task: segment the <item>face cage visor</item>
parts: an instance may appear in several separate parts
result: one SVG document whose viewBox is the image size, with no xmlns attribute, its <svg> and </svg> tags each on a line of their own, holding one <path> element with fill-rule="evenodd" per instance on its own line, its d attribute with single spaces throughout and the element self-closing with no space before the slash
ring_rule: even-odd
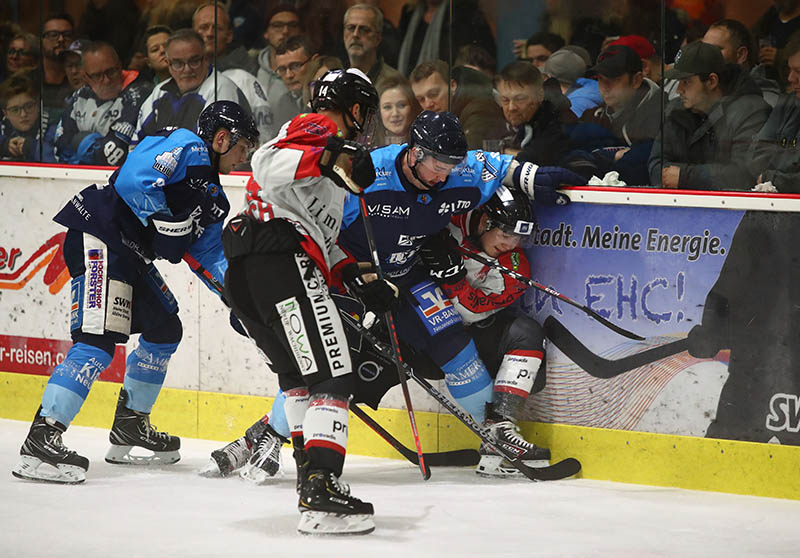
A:
<svg viewBox="0 0 800 558">
<path fill-rule="evenodd" d="M 373 148 L 378 126 L 378 122 L 377 111 L 372 108 L 368 108 L 364 116 L 364 119 L 361 125 L 358 125 L 353 117 L 353 121 L 356 127 L 356 134 L 355 141 L 360 144 L 368 148 Z"/>
</svg>

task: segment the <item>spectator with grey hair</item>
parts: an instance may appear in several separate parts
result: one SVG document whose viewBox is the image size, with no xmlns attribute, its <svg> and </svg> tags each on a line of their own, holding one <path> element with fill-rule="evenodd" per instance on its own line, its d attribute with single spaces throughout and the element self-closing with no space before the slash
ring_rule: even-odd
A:
<svg viewBox="0 0 800 558">
<path fill-rule="evenodd" d="M 121 62 L 113 46 L 108 43 L 99 41 L 82 46 L 82 67 L 86 83 L 70 97 L 55 134 L 55 153 L 58 161 L 70 164 L 84 164 L 110 166 L 119 166 L 124 162 L 135 130 L 140 107 L 152 88 L 152 84 L 148 80 L 140 79 L 137 71 L 123 70 Z"/>
<path fill-rule="evenodd" d="M 543 74 L 558 81 L 561 91 L 570 102 L 570 109 L 578 118 L 587 110 L 595 107 L 602 103 L 602 98 L 597 81 L 593 79 L 584 77 L 587 69 L 586 63 L 579 54 L 565 47 L 555 52 L 549 57 L 542 70 Z"/>
<path fill-rule="evenodd" d="M 506 66 L 495 77 L 495 85 L 507 128 L 510 135 L 504 145 L 504 153 L 515 155 L 518 161 L 529 162 L 542 166 L 561 166 L 566 153 L 570 150 L 570 144 L 561 115 L 560 106 L 545 97 L 542 74 L 534 65 L 526 61 L 516 61 Z"/>
<path fill-rule="evenodd" d="M 246 48 L 233 42 L 233 31 L 229 16 L 223 5 L 218 2 L 206 2 L 197 7 L 192 18 L 192 27 L 203 39 L 208 57 L 218 71 L 224 72 L 231 69 L 240 69 L 255 75 L 258 69 L 258 64 L 248 53 Z"/>
<path fill-rule="evenodd" d="M 138 115 L 134 144 L 148 136 L 168 126 L 180 127 L 195 131 L 198 117 L 204 108 L 213 102 L 225 100 L 236 102 L 250 115 L 251 109 L 244 94 L 231 80 L 220 73 L 215 72 L 208 59 L 203 38 L 192 29 L 185 28 L 175 31 L 167 41 L 166 52 L 171 78 L 157 84 L 150 95 L 143 103 Z"/>
<path fill-rule="evenodd" d="M 399 74 L 397 70 L 388 65 L 379 53 L 379 48 L 382 41 L 382 33 L 384 18 L 380 9 L 369 4 L 359 3 L 348 8 L 344 15 L 343 22 L 343 36 L 344 44 L 349 60 L 349 67 L 356 68 L 362 71 L 374 84 L 380 80 Z"/>
</svg>

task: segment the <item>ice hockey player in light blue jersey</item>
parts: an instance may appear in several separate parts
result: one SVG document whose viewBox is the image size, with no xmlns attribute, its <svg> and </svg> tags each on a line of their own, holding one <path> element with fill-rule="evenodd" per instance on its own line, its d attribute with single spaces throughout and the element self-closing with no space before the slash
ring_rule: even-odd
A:
<svg viewBox="0 0 800 558">
<path fill-rule="evenodd" d="M 131 333 L 141 333 L 136 349 L 128 356 L 125 376 L 114 418 L 106 461 L 113 463 L 145 463 L 155 459 L 167 464 L 179 460 L 180 439 L 154 429 L 148 417 L 162 386 L 171 356 L 176 350 L 183 334 L 176 301 L 152 261 L 159 258 L 178 264 L 188 252 L 221 282 L 227 267 L 221 244 L 221 228 L 230 206 L 219 182 L 219 173 L 229 173 L 259 141 L 254 120 L 235 102 L 217 101 L 201 112 L 197 134 L 184 129 L 166 130 L 145 138 L 104 186 L 93 185 L 78 193 L 53 219 L 69 228 L 64 241 L 64 257 L 72 278 L 71 335 L 74 343 L 63 361 L 53 371 L 27 437 L 20 451 L 21 459 L 11 473 L 20 478 L 61 483 L 84 482 L 89 460 L 64 446 L 61 437 L 80 409 L 93 383 L 112 360 L 116 344 L 125 343 Z M 153 455 L 139 457 L 129 454 L 133 446 L 149 450 Z"/>
</svg>

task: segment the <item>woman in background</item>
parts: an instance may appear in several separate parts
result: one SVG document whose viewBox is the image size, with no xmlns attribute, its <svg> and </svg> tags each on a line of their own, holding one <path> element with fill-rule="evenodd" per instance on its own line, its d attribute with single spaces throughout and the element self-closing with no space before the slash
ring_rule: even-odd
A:
<svg viewBox="0 0 800 558">
<path fill-rule="evenodd" d="M 382 124 L 378 130 L 375 146 L 382 146 L 392 144 L 399 144 L 407 142 L 410 126 L 422 109 L 406 79 L 400 76 L 391 76 L 379 81 L 376 86 L 379 96 L 379 106 Z"/>
</svg>

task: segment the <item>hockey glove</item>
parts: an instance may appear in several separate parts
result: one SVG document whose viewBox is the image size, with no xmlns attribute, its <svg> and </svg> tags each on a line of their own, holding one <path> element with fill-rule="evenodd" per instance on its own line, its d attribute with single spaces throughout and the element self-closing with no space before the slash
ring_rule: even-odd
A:
<svg viewBox="0 0 800 558">
<path fill-rule="evenodd" d="M 424 265 L 428 267 L 431 276 L 441 283 L 448 284 L 454 284 L 460 282 L 466 275 L 466 271 L 461 254 L 458 250 L 456 242 L 447 229 L 443 230 L 427 239 L 420 249 L 420 257 Z"/>
<path fill-rule="evenodd" d="M 398 296 L 399 292 L 396 286 L 390 282 L 378 279 L 373 266 L 365 263 L 351 263 L 344 266 L 342 273 L 343 282 L 350 294 L 360 300 L 369 311 L 379 314 L 392 310 L 399 302 Z"/>
<path fill-rule="evenodd" d="M 691 356 L 697 358 L 712 358 L 723 348 L 723 344 L 717 335 L 709 327 L 698 324 L 691 329 L 687 337 L 688 345 L 688 351 Z"/>
<path fill-rule="evenodd" d="M 326 147 L 320 159 L 320 168 L 322 175 L 331 179 L 339 186 L 355 194 L 359 194 L 375 181 L 375 172 L 371 157 L 367 148 L 355 142 L 349 141 L 336 136 L 330 136 L 327 141 Z"/>
<path fill-rule="evenodd" d="M 585 179 L 579 175 L 567 169 L 560 167 L 538 167 L 531 163 L 527 162 L 520 165 L 515 169 L 513 182 L 517 185 L 532 199 L 538 203 L 549 205 L 565 205 L 571 202 L 569 197 L 556 191 L 562 184 L 569 185 L 581 185 L 586 183 Z"/>
</svg>

